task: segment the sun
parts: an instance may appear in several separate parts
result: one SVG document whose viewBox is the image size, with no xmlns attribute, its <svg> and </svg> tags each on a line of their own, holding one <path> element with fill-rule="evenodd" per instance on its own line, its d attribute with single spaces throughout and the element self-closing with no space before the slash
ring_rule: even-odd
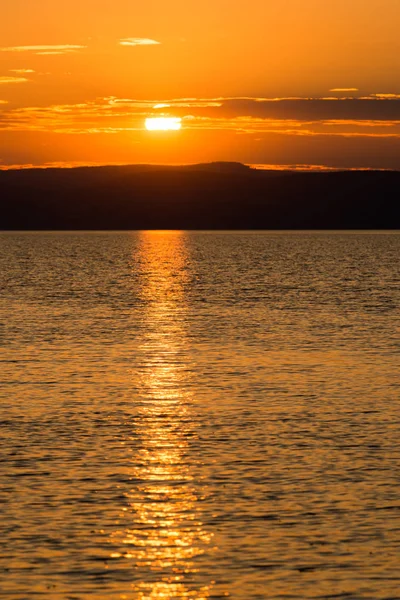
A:
<svg viewBox="0 0 400 600">
<path fill-rule="evenodd" d="M 181 129 L 182 125 L 181 118 L 173 117 L 155 117 L 153 118 L 147 118 L 145 121 L 145 126 L 147 130 L 152 131 L 167 131 L 172 130 L 176 131 Z"/>
</svg>

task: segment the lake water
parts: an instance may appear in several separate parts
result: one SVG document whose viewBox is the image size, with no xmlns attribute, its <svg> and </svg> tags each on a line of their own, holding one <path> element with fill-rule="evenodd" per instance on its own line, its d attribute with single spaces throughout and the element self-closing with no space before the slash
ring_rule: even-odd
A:
<svg viewBox="0 0 400 600">
<path fill-rule="evenodd" d="M 1 386 L 0 597 L 9 600 L 80 600 L 257 599 L 400 599 L 400 388 L 399 367 L 400 233 L 245 233 L 126 232 L 118 233 L 1 233 Z"/>
</svg>

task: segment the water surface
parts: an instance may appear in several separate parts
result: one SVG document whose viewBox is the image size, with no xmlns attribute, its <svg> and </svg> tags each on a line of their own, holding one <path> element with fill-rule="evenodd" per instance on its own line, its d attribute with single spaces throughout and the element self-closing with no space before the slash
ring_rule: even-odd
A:
<svg viewBox="0 0 400 600">
<path fill-rule="evenodd" d="M 0 597 L 9 599 L 142 600 L 234 598 L 239 600 L 339 598 L 376 600 L 400 598 L 400 421 L 399 364 L 400 234 L 393 233 L 245 233 L 128 232 L 120 233 L 3 233 L 0 237 L 2 384 L 0 396 L 2 483 L 0 494 L 1 513 Z"/>
</svg>

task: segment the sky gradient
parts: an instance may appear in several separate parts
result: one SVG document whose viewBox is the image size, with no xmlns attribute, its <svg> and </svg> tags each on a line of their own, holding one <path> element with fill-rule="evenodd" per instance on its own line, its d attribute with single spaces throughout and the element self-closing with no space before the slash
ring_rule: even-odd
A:
<svg viewBox="0 0 400 600">
<path fill-rule="evenodd" d="M 245 1 L 208 0 L 195 4 L 180 0 L 150 0 L 145 3 L 126 1 L 71 0 L 67 2 L 51 0 L 3 0 L 0 30 L 0 168 L 8 166 L 147 163 L 181 164 L 217 160 L 234 160 L 256 165 L 346 168 L 400 168 L 400 0 L 249 0 Z M 182 130 L 169 132 L 149 132 L 144 128 L 145 119 L 154 116 L 181 117 Z"/>
</svg>

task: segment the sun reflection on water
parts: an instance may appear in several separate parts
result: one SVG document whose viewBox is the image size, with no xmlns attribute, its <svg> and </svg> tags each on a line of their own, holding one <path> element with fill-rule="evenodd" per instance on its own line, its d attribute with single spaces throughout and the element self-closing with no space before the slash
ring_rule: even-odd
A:
<svg viewBox="0 0 400 600">
<path fill-rule="evenodd" d="M 195 577 L 199 570 L 195 561 L 204 553 L 212 537 L 205 529 L 201 519 L 198 484 L 194 481 L 195 456 L 189 445 L 196 435 L 192 409 L 193 401 L 190 389 L 190 366 L 188 362 L 187 317 L 188 307 L 184 289 L 188 283 L 186 235 L 182 232 L 142 232 L 140 240 L 140 257 L 139 264 L 142 302 L 145 308 L 140 345 L 142 360 L 140 367 L 140 395 L 135 426 L 135 436 L 140 440 L 133 460 L 131 474 L 132 487 L 127 495 L 128 504 L 123 509 L 129 516 L 130 525 L 123 531 L 119 531 L 113 542 L 119 542 L 121 551 L 112 553 L 112 558 L 124 558 L 133 561 L 136 581 L 132 584 L 133 597 L 138 599 L 193 598 L 200 600 L 209 598 L 210 586 L 204 586 L 204 574 Z"/>
</svg>

